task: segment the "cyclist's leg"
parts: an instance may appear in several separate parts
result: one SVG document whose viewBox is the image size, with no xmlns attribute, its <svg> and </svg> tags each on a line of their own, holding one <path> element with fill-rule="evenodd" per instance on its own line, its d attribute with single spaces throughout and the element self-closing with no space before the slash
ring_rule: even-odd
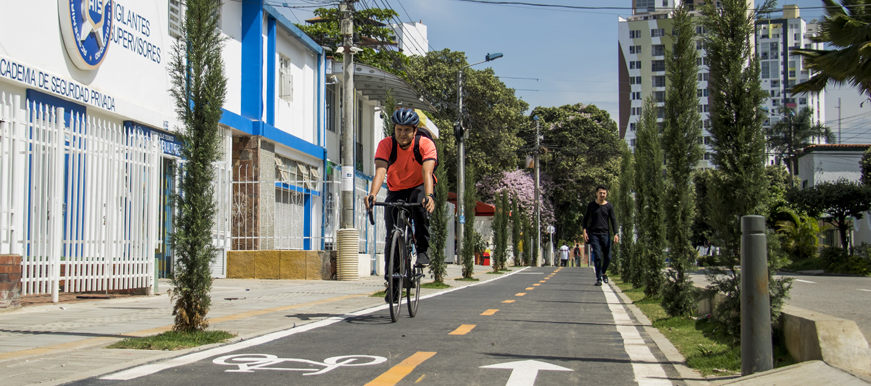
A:
<svg viewBox="0 0 871 386">
<path fill-rule="evenodd" d="M 412 208 L 412 213 L 415 230 L 416 249 L 418 254 L 418 263 L 424 265 L 429 264 L 430 260 L 429 243 L 430 238 L 429 221 L 426 210 L 422 207 Z M 426 195 L 424 186 L 420 185 L 410 192 L 409 202 L 421 202 Z"/>
</svg>

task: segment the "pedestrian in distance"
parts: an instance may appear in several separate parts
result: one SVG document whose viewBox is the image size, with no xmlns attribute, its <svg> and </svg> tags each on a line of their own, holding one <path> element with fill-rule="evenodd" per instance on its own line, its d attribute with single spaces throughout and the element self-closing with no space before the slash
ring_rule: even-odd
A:
<svg viewBox="0 0 871 386">
<path fill-rule="evenodd" d="M 569 259 L 569 255 L 570 251 L 569 247 L 567 245 L 563 244 L 560 248 L 560 261 L 561 267 L 566 267 Z"/>
<path fill-rule="evenodd" d="M 594 263 L 594 267 L 597 280 L 595 286 L 601 286 L 603 282 L 608 284 L 608 278 L 606 273 L 610 262 L 611 241 L 610 234 L 614 232 L 613 241 L 615 244 L 619 242 L 616 214 L 612 204 L 607 201 L 607 188 L 603 185 L 599 185 L 596 189 L 596 200 L 588 204 L 586 212 L 582 222 L 584 239 L 591 245 L 591 254 L 595 256 Z"/>
<path fill-rule="evenodd" d="M 581 253 L 582 255 L 580 244 L 576 241 L 575 244 L 573 251 L 573 255 L 575 263 L 575 266 L 580 267 L 581 265 Z"/>
</svg>

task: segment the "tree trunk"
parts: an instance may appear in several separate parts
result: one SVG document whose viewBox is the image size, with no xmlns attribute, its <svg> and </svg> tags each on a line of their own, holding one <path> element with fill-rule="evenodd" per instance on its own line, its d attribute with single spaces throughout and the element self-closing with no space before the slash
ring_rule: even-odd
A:
<svg viewBox="0 0 871 386">
<path fill-rule="evenodd" d="M 838 220 L 838 228 L 840 241 L 842 245 L 842 248 L 846 251 L 848 250 L 847 237 L 847 226 L 846 217 L 839 217 Z"/>
</svg>

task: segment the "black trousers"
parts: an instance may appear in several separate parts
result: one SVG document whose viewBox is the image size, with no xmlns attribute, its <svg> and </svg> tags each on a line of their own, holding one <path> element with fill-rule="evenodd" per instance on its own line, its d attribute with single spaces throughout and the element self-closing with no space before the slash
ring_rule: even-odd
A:
<svg viewBox="0 0 871 386">
<path fill-rule="evenodd" d="M 414 208 L 408 208 L 411 210 L 416 242 L 416 249 L 419 253 L 428 251 L 430 238 L 429 225 L 429 221 L 426 210 L 422 207 L 416 207 Z M 387 196 L 384 202 L 394 202 L 402 200 L 408 203 L 421 203 L 426 194 L 424 186 L 422 184 L 413 188 L 396 191 L 389 191 Z M 385 221 L 387 232 L 384 256 L 385 267 L 389 264 L 390 252 L 395 221 L 398 219 L 399 209 L 392 208 L 385 211 L 384 221 Z M 394 261 L 394 269 L 398 269 L 399 265 L 399 261 Z"/>
</svg>

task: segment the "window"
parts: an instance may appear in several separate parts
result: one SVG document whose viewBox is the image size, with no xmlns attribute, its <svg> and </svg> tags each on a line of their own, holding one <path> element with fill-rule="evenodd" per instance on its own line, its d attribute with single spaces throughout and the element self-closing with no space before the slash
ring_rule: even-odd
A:
<svg viewBox="0 0 871 386">
<path fill-rule="evenodd" d="M 778 106 L 780 105 L 779 100 L 775 99 L 772 100 L 772 105 L 774 106 Z"/>
<path fill-rule="evenodd" d="M 704 160 L 711 160 L 711 153 L 707 152 L 704 155 Z"/>
<path fill-rule="evenodd" d="M 642 115 L 642 108 L 640 107 L 633 107 L 629 110 L 631 110 L 631 115 Z"/>
<path fill-rule="evenodd" d="M 665 61 L 663 60 L 656 60 L 652 61 L 652 71 L 665 71 Z"/>
<path fill-rule="evenodd" d="M 331 84 L 326 86 L 325 103 L 325 123 L 328 130 L 332 132 L 336 132 L 335 121 L 335 111 L 334 107 L 335 91 L 335 84 Z"/>
<path fill-rule="evenodd" d="M 630 145 L 633 147 L 637 146 L 636 145 L 636 138 L 635 140 L 634 138 L 630 140 Z"/>
<path fill-rule="evenodd" d="M 709 79 L 709 73 L 699 73 L 698 76 L 698 80 L 699 82 L 704 81 L 708 81 Z"/>
<path fill-rule="evenodd" d="M 632 39 L 641 38 L 640 30 L 630 30 L 629 33 L 629 38 Z"/>
<path fill-rule="evenodd" d="M 700 97 L 705 97 L 709 96 L 707 88 L 699 88 L 701 89 L 697 89 L 697 97 L 702 98 Z"/>
<path fill-rule="evenodd" d="M 665 46 L 663 45 L 653 45 L 652 48 L 652 55 L 655 56 L 664 56 L 665 54 Z"/>
<path fill-rule="evenodd" d="M 807 99 L 805 98 L 799 98 L 799 104 L 804 105 L 808 104 L 807 103 Z"/>
<path fill-rule="evenodd" d="M 641 100 L 641 92 L 631 92 L 630 95 L 630 99 L 633 100 Z"/>
<path fill-rule="evenodd" d="M 668 0 L 662 0 L 662 5 L 663 7 L 667 7 L 668 5 Z"/>
<path fill-rule="evenodd" d="M 702 50 L 706 47 L 704 47 L 704 42 L 701 40 L 697 40 L 696 43 L 696 49 L 698 50 Z"/>
<path fill-rule="evenodd" d="M 629 61 L 630 69 L 641 69 L 641 61 Z"/>
<path fill-rule="evenodd" d="M 709 136 L 704 136 L 704 144 L 706 145 L 710 145 L 711 143 L 711 137 Z"/>
<path fill-rule="evenodd" d="M 651 29 L 651 37 L 660 37 L 664 36 L 664 33 L 666 31 L 662 28 L 658 28 L 660 29 Z"/>
<path fill-rule="evenodd" d="M 184 14 L 184 7 L 181 0 L 169 0 L 168 7 L 168 20 L 169 32 L 170 36 L 177 39 L 181 39 L 181 27 Z"/>
<path fill-rule="evenodd" d="M 629 124 L 629 130 L 631 131 L 635 131 L 636 129 L 636 123 L 633 122 Z"/>
<path fill-rule="evenodd" d="M 666 77 L 664 76 L 653 76 L 653 86 L 656 87 L 665 87 L 666 85 Z"/>
<path fill-rule="evenodd" d="M 629 53 L 632 54 L 641 54 L 642 51 L 641 46 L 630 46 L 629 49 Z"/>
<path fill-rule="evenodd" d="M 772 80 L 771 83 L 771 87 L 774 88 L 780 88 L 780 81 L 778 80 Z"/>
<path fill-rule="evenodd" d="M 771 77 L 769 75 L 770 71 L 770 62 L 766 61 L 762 61 L 761 64 L 761 72 L 760 77 L 763 79 L 767 79 Z"/>
<path fill-rule="evenodd" d="M 654 98 L 656 102 L 664 102 L 665 100 L 665 91 L 654 91 L 653 94 Z"/>
<path fill-rule="evenodd" d="M 283 55 L 279 54 L 279 97 L 288 102 L 293 102 L 293 78 L 291 74 L 291 62 L 289 58 Z"/>
<path fill-rule="evenodd" d="M 657 107 L 657 118 L 661 119 L 664 118 L 664 107 Z M 661 129 L 660 130 L 661 132 Z"/>
</svg>

